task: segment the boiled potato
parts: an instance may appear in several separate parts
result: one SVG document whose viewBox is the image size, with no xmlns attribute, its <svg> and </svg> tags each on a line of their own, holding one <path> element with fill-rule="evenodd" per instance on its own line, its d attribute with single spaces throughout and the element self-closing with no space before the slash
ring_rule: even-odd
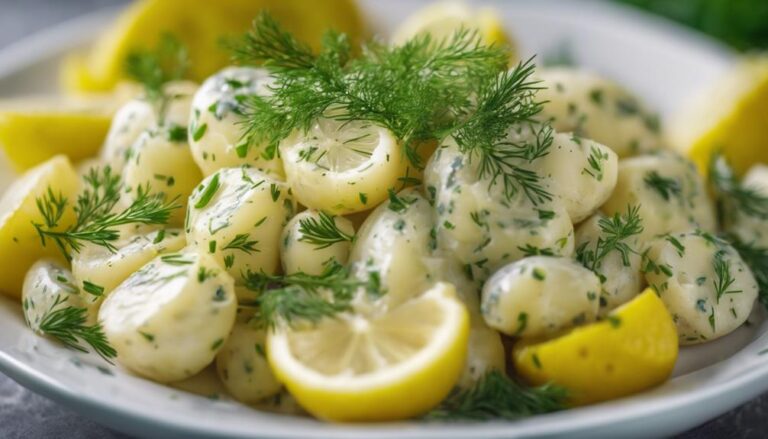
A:
<svg viewBox="0 0 768 439">
<path fill-rule="evenodd" d="M 256 272 L 275 273 L 279 266 L 281 232 L 284 226 L 293 215 L 295 208 L 289 188 L 283 183 L 257 170 L 243 167 L 223 169 L 205 179 L 190 197 L 186 230 L 188 243 L 197 247 L 201 251 L 210 253 L 237 280 L 247 271 Z"/>
<path fill-rule="evenodd" d="M 537 100 L 544 102 L 543 110 L 538 117 L 542 120 L 550 120 L 555 131 L 564 132 L 573 132 L 580 136 L 592 139 L 610 148 L 623 158 L 658 150 L 662 144 L 658 117 L 650 113 L 638 98 L 612 81 L 590 72 L 569 68 L 540 69 L 536 75 L 545 88 L 537 94 Z"/>
<path fill-rule="evenodd" d="M 72 262 L 72 271 L 79 285 L 86 281 L 104 288 L 104 295 L 108 295 L 112 291 L 131 275 L 160 254 L 179 251 L 186 245 L 184 231 L 177 229 L 161 229 L 150 232 L 123 237 L 115 246 L 115 251 L 93 244 L 87 244 L 78 252 L 73 255 Z"/>
<path fill-rule="evenodd" d="M 618 182 L 613 193 L 601 209 L 607 215 L 622 214 L 630 207 L 638 207 L 644 230 L 638 237 L 642 246 L 657 235 L 691 230 L 697 227 L 712 232 L 716 225 L 714 210 L 707 194 L 705 186 L 693 163 L 673 153 L 665 152 L 621 160 L 619 164 Z"/>
<path fill-rule="evenodd" d="M 607 200 L 614 188 L 617 180 L 618 162 L 616 154 L 609 148 L 591 140 L 581 138 L 573 134 L 554 134 L 553 142 L 547 155 L 534 162 L 532 168 L 547 179 L 547 188 L 564 206 L 573 223 L 579 223 L 591 215 Z"/>
<path fill-rule="evenodd" d="M 728 204 L 728 200 L 725 200 L 724 208 L 729 210 L 723 215 L 724 219 L 723 226 L 728 233 L 736 236 L 741 242 L 764 248 L 768 248 L 768 220 L 758 215 L 751 215 L 738 208 L 733 208 Z M 742 186 L 754 191 L 758 194 L 768 198 L 768 166 L 762 165 L 755 165 L 748 172 L 741 181 Z"/>
<path fill-rule="evenodd" d="M 184 209 L 189 196 L 203 177 L 201 172 L 195 163 L 190 150 L 186 129 L 189 119 L 192 96 L 197 86 L 191 83 L 174 83 L 165 88 L 169 101 L 163 108 L 154 109 L 156 122 L 143 130 L 130 146 L 122 171 L 124 183 L 131 190 L 126 193 L 127 202 L 131 202 L 140 187 L 150 186 L 152 193 L 163 193 L 168 201 L 175 200 L 182 208 L 174 211 L 171 218 L 171 224 L 182 225 L 184 218 Z"/>
<path fill-rule="evenodd" d="M 118 351 L 118 360 L 134 372 L 159 382 L 172 382 L 189 378 L 202 370 L 212 362 L 229 335 L 235 322 L 237 306 L 233 280 L 211 256 L 193 249 L 157 257 L 132 275 L 107 297 L 99 311 L 99 320 L 110 343 Z"/>
<path fill-rule="evenodd" d="M 164 109 L 159 108 L 144 98 L 133 99 L 124 104 L 117 112 L 114 117 L 100 154 L 101 161 L 108 165 L 117 173 L 121 173 L 132 155 L 131 149 L 133 145 L 145 131 L 164 131 L 169 136 L 186 139 L 185 133 L 190 113 L 191 97 L 197 87 L 194 83 L 187 82 L 175 82 L 167 85 L 165 90 L 170 99 Z"/>
<path fill-rule="evenodd" d="M 364 121 L 350 121 L 327 118 L 318 121 L 305 133 L 298 131 L 281 142 L 280 151 L 288 184 L 292 189 L 297 200 L 303 205 L 316 210 L 322 210 L 332 214 L 349 214 L 369 210 L 386 200 L 388 191 L 402 186 L 401 177 L 405 176 L 408 162 L 403 153 L 403 148 L 393 133 L 387 129 Z"/>
<path fill-rule="evenodd" d="M 727 243 L 705 232 L 698 231 L 690 233 L 676 234 L 657 239 L 649 246 L 644 263 L 645 277 L 650 285 L 659 295 L 669 310 L 677 327 L 680 343 L 686 345 L 710 341 L 732 332 L 745 322 L 751 311 L 758 293 L 758 286 L 752 273 L 735 250 Z"/>
<path fill-rule="evenodd" d="M 245 104 L 241 99 L 250 95 L 268 96 L 272 92 L 269 88 L 272 82 L 268 72 L 264 69 L 245 67 L 231 67 L 223 70 L 205 81 L 195 96 L 192 105 L 192 112 L 190 128 L 190 144 L 194 159 L 206 177 L 223 168 L 248 165 L 268 173 L 282 174 L 282 164 L 279 158 L 267 160 L 263 157 L 264 145 L 248 145 L 243 138 L 243 127 Z"/>
<path fill-rule="evenodd" d="M 244 310 L 240 310 L 238 320 L 226 342 L 216 357 L 216 365 L 218 374 L 229 393 L 239 401 L 249 404 L 257 403 L 280 393 L 282 387 L 271 371 L 266 355 L 266 345 L 267 329 L 257 329 L 248 324 L 248 316 Z"/>
<path fill-rule="evenodd" d="M 33 223 L 43 223 L 43 219 L 36 204 L 36 200 L 45 196 L 50 187 L 57 198 L 61 196 L 70 200 L 76 199 L 79 188 L 79 178 L 74 168 L 65 156 L 57 156 L 25 173 L 7 189 L 0 201 L 0 275 L 0 292 L 14 298 L 19 298 L 22 293 L 22 287 L 27 270 L 39 259 L 47 257 L 59 257 L 59 252 L 55 245 L 49 241 L 43 246 Z M 69 209 L 59 222 L 58 229 L 62 230 L 74 223 L 74 218 Z"/>
<path fill-rule="evenodd" d="M 317 275 L 322 274 L 331 260 L 343 265 L 348 261 L 352 241 L 355 237 L 355 230 L 351 221 L 343 217 L 335 217 L 308 210 L 293 217 L 286 226 L 283 231 L 281 242 L 281 259 L 284 272 L 290 274 L 301 272 L 308 274 Z M 314 237 L 312 233 L 308 236 L 305 232 L 313 232 L 317 226 L 329 232 L 330 241 L 313 241 Z"/>
<path fill-rule="evenodd" d="M 435 282 L 428 263 L 431 254 L 435 249 L 434 241 L 431 235 L 433 216 L 432 208 L 425 198 L 414 189 L 406 189 L 378 207 L 368 218 L 360 229 L 349 259 L 361 277 L 367 278 L 372 273 L 377 273 L 381 281 L 381 286 L 387 293 L 383 298 L 391 309 L 429 288 Z"/>
<path fill-rule="evenodd" d="M 469 334 L 469 339 L 467 361 L 464 372 L 456 386 L 465 390 L 471 389 L 479 381 L 492 371 L 499 371 L 504 372 L 506 369 L 506 355 L 500 334 L 496 331 L 483 324 L 471 327 Z"/>
<path fill-rule="evenodd" d="M 428 193 L 432 196 L 436 215 L 436 238 L 441 251 L 459 261 L 479 279 L 485 279 L 497 269 L 506 264 L 520 259 L 532 252 L 542 252 L 546 254 L 569 256 L 573 253 L 574 246 L 573 225 L 564 207 L 557 200 L 534 205 L 521 191 L 510 200 L 505 197 L 501 183 L 492 184 L 490 177 L 479 178 L 478 162 L 461 153 L 453 141 L 448 141 L 431 159 L 425 172 L 425 182 Z"/>
<path fill-rule="evenodd" d="M 628 302 L 641 292 L 644 280 L 641 270 L 641 251 L 636 237 L 631 237 L 623 242 L 627 244 L 631 251 L 627 253 L 627 261 L 618 250 L 611 251 L 596 268 L 596 272 L 601 281 L 599 316 L 604 316 L 617 307 Z M 609 239 L 600 224 L 600 220 L 605 220 L 604 216 L 598 213 L 582 223 L 576 230 L 576 255 L 590 251 L 596 251 L 599 241 Z"/>
<path fill-rule="evenodd" d="M 506 266 L 493 275 L 484 286 L 482 294 L 482 312 L 486 322 L 490 327 L 508 335 L 527 337 L 538 337 L 551 335 L 576 325 L 596 321 L 599 304 L 600 281 L 594 273 L 570 259 L 557 257 L 536 256 L 527 258 Z"/>
<path fill-rule="evenodd" d="M 29 327 L 37 333 L 42 334 L 41 324 L 48 314 L 54 311 L 69 307 L 89 309 L 89 300 L 86 293 L 81 291 L 70 271 L 54 260 L 41 260 L 31 267 L 26 276 L 22 291 L 22 307 L 25 319 Z M 92 324 L 96 318 L 96 313 L 88 313 L 88 319 Z"/>
</svg>

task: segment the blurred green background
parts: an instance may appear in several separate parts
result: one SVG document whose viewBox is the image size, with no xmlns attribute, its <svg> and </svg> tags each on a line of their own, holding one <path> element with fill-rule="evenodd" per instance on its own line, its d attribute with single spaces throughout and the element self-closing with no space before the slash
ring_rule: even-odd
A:
<svg viewBox="0 0 768 439">
<path fill-rule="evenodd" d="M 710 35 L 730 45 L 739 51 L 760 50 L 768 50 L 768 0 L 615 0 L 621 3 L 629 4 L 644 10 L 664 16 Z"/>
</svg>

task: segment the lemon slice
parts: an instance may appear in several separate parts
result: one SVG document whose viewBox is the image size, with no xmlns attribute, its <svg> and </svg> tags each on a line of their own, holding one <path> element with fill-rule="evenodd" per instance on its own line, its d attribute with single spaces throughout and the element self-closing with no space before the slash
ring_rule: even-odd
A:
<svg viewBox="0 0 768 439">
<path fill-rule="evenodd" d="M 41 163 L 59 154 L 67 155 L 74 162 L 96 155 L 108 131 L 115 102 L 109 97 L 84 97 L 75 99 L 43 98 L 36 98 L 25 100 L 12 100 L 0 102 L 0 143 L 10 164 L 18 171 L 23 171 Z"/>
<path fill-rule="evenodd" d="M 559 338 L 541 343 L 524 341 L 515 346 L 513 358 L 517 373 L 532 383 L 537 385 L 553 382 L 564 387 L 569 391 L 572 403 L 577 405 L 609 400 L 639 392 L 662 383 L 670 376 L 678 355 L 678 336 L 671 316 L 661 299 L 649 289 L 630 302 L 614 311 L 604 321 L 579 328 Z"/>
<path fill-rule="evenodd" d="M 684 154 L 686 154 L 705 172 L 714 151 L 721 149 L 732 164 L 737 173 L 744 174 L 753 164 L 768 162 L 768 148 L 765 147 L 766 129 L 768 125 L 768 56 L 748 58 L 733 69 L 710 88 L 693 99 L 671 121 L 667 135 L 669 144 Z"/>
<path fill-rule="evenodd" d="M 105 90 L 113 88 L 124 76 L 124 65 L 127 55 L 138 48 L 154 47 L 162 34 L 170 33 L 184 43 L 190 55 L 190 79 L 200 82 L 230 63 L 230 52 L 221 44 L 222 38 L 240 35 L 245 32 L 259 12 L 266 9 L 301 41 L 307 41 L 316 49 L 324 32 L 329 28 L 348 33 L 353 40 L 363 35 L 363 25 L 358 9 L 353 0 L 314 0 L 310 9 L 303 0 L 221 0 L 217 2 L 176 0 L 143 0 L 134 2 L 127 8 L 99 39 L 88 53 L 72 55 L 62 64 L 60 78 L 64 88 L 71 92 Z"/>
<path fill-rule="evenodd" d="M 340 422 L 401 420 L 423 414 L 441 402 L 453 388 L 462 372 L 466 358 L 469 328 L 468 312 L 457 298 L 453 285 L 441 283 L 419 296 L 379 315 L 350 314 L 324 320 L 314 326 L 291 329 L 282 327 L 268 336 L 268 357 L 274 371 L 302 406 L 318 418 Z"/>
<path fill-rule="evenodd" d="M 433 3 L 408 17 L 394 33 L 392 39 L 393 44 L 400 45 L 418 35 L 429 33 L 436 40 L 442 40 L 450 37 L 461 28 L 477 31 L 482 42 L 488 45 L 494 44 L 508 47 L 511 54 L 514 50 L 513 38 L 505 31 L 503 24 L 498 18 L 498 12 L 491 8 L 482 8 L 474 10 L 464 3 L 455 1 Z"/>
<path fill-rule="evenodd" d="M 347 214 L 372 209 L 388 197 L 388 190 L 396 188 L 407 167 L 407 160 L 403 157 L 402 148 L 392 132 L 368 122 L 354 121 L 340 121 L 330 118 L 322 118 L 306 134 L 296 133 L 282 142 L 280 148 L 288 183 L 298 201 L 307 207 L 336 214 Z"/>
</svg>

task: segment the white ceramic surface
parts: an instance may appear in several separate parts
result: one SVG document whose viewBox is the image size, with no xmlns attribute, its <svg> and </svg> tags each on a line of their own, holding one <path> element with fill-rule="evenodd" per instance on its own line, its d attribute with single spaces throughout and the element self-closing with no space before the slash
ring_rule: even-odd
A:
<svg viewBox="0 0 768 439">
<path fill-rule="evenodd" d="M 100 422 L 124 432 L 150 437 L 306 438 L 402 438 L 621 437 L 669 435 L 686 430 L 724 412 L 768 390 L 768 358 L 760 355 L 768 350 L 768 327 L 762 310 L 756 310 L 748 326 L 717 342 L 683 350 L 672 381 L 652 391 L 614 402 L 513 422 L 496 422 L 477 424 L 445 424 L 412 422 L 395 424 L 342 426 L 323 424 L 310 419 L 263 413 L 230 401 L 196 396 L 135 377 L 92 356 L 80 355 L 32 334 L 24 324 L 18 304 L 6 299 L 0 299 L 0 370 L 31 389 L 60 402 Z M 525 54 L 547 54 L 567 46 L 580 65 L 608 74 L 642 95 L 664 115 L 668 115 L 683 99 L 721 74 L 733 59 L 725 48 L 666 22 L 597 1 L 484 1 L 494 5 L 517 37 Z M 54 28 L 0 52 L 0 97 L 49 92 L 55 88 L 55 66 L 64 52 L 84 46 L 115 13 L 109 10 Z M 382 30 L 389 29 L 423 1 L 363 1 L 369 16 Z M 0 156 L 0 189 L 12 176 Z"/>
</svg>

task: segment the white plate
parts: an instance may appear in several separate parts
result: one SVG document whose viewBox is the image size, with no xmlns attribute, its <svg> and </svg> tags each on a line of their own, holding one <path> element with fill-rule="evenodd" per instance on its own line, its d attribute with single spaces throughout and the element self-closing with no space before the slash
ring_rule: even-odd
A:
<svg viewBox="0 0 768 439">
<path fill-rule="evenodd" d="M 230 401 L 204 398 L 139 379 L 118 368 L 106 368 L 98 358 L 83 356 L 36 336 L 25 327 L 18 303 L 0 298 L 0 370 L 31 389 L 60 402 L 108 426 L 137 435 L 159 437 L 298 438 L 361 438 L 558 437 L 611 437 L 671 435 L 696 426 L 768 390 L 768 361 L 759 355 L 768 348 L 768 326 L 760 309 L 750 319 L 752 324 L 719 341 L 698 347 L 684 349 L 672 380 L 651 392 L 608 403 L 514 422 L 496 422 L 477 424 L 443 424 L 412 422 L 395 424 L 343 426 L 323 424 L 310 419 L 263 413 Z M 494 2 L 527 53 L 551 54 L 565 43 L 580 64 L 612 76 L 638 92 L 666 116 L 681 100 L 722 73 L 731 61 L 731 54 L 719 45 L 663 21 L 600 2 L 560 1 Z M 54 88 L 56 64 L 64 52 L 84 46 L 113 15 L 114 11 L 87 17 L 40 34 L 0 53 L 0 96 L 47 92 Z M 381 2 L 364 1 L 369 15 L 385 30 L 421 4 L 404 0 Z M 6 169 L 0 168 L 0 182 L 9 175 Z"/>
</svg>

